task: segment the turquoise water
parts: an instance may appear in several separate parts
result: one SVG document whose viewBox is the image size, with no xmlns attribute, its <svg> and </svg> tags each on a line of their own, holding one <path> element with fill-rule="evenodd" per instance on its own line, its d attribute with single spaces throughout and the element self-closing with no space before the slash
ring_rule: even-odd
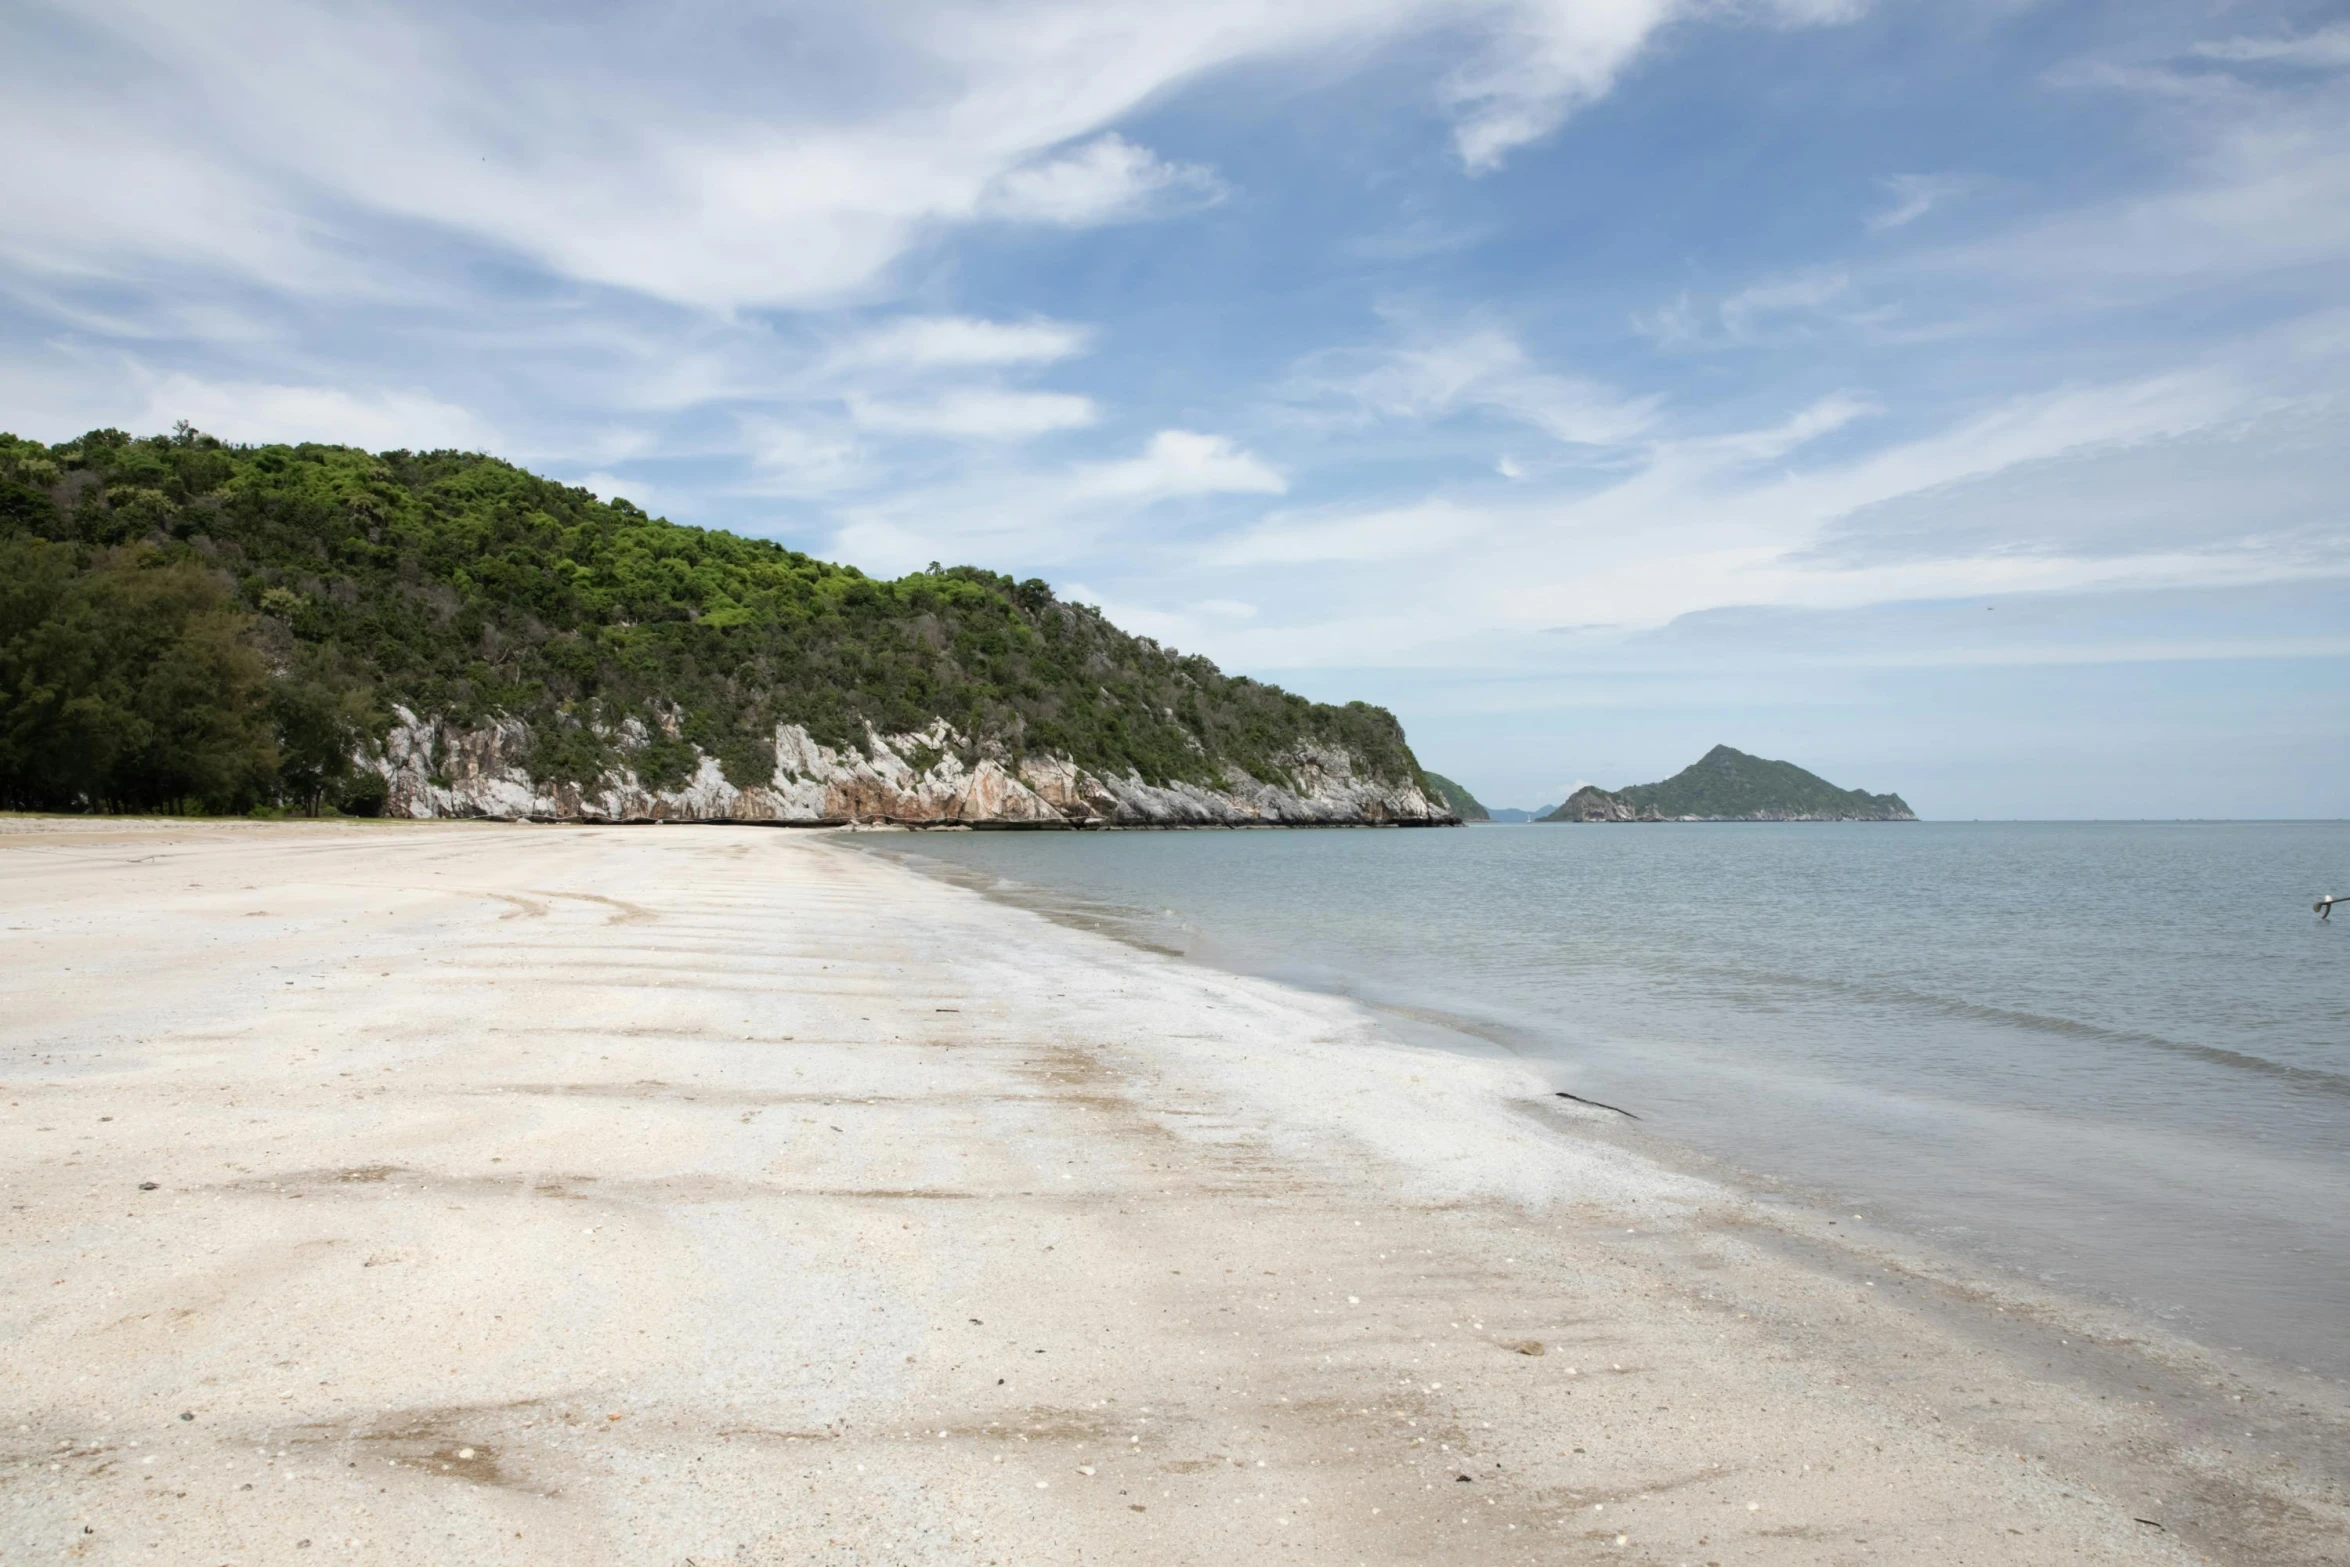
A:
<svg viewBox="0 0 2350 1567">
<path fill-rule="evenodd" d="M 1010 897 L 1226 968 L 1281 978 L 1426 1017 L 1537 1062 L 1558 1087 L 1638 1113 L 1640 1137 L 1663 1138 L 1787 1200 L 1833 1203 L 1989 1266 L 2157 1318 L 2184 1335 L 2339 1378 L 2350 1377 L 2350 912 L 2320 924 L 2312 899 L 2350 888 L 2350 824 L 1723 824 L 1622 827 L 1490 826 L 1448 831 L 912 835 L 872 841 Z"/>
</svg>

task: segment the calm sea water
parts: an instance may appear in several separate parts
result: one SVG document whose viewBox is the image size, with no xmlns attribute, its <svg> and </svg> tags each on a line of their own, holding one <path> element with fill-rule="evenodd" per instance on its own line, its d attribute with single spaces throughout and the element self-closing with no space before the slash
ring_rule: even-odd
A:
<svg viewBox="0 0 2350 1567">
<path fill-rule="evenodd" d="M 1638 1112 L 1642 1130 L 1724 1163 L 1784 1198 L 1845 1206 L 1987 1265 L 2153 1316 L 2185 1335 L 2336 1377 L 2350 1376 L 2350 911 L 2322 925 L 2309 907 L 2318 893 L 2350 890 L 2350 823 L 2266 824 L 1723 824 L 1622 827 L 1488 826 L 1446 831 L 917 835 L 868 840 L 1015 899 L 1210 963 L 1352 995 L 1532 1058 L 1564 1089 Z"/>
</svg>

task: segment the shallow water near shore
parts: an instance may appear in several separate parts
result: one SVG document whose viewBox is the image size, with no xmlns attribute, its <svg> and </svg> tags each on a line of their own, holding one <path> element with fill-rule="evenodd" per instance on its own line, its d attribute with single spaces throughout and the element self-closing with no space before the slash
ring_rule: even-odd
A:
<svg viewBox="0 0 2350 1567">
<path fill-rule="evenodd" d="M 1667 1139 L 1783 1198 L 1851 1210 L 1966 1260 L 2152 1318 L 2185 1337 L 2339 1380 L 2350 1378 L 2350 921 L 2318 922 L 2312 899 L 2350 886 L 2350 823 L 1702 824 L 1628 827 L 1484 826 L 1451 831 L 888 835 L 860 840 L 1011 900 L 1195 960 L 1350 995 L 1438 1031 L 1540 1062 L 1558 1088 L 1636 1113 L 1643 1135 Z"/>
</svg>

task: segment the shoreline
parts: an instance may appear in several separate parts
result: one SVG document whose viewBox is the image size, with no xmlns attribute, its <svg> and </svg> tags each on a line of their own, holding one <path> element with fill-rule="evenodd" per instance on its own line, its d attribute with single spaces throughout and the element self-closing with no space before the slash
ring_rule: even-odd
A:
<svg viewBox="0 0 2350 1567">
<path fill-rule="evenodd" d="M 2121 1400 L 2106 1386 L 2148 1357 L 2126 1342 L 2080 1347 L 2094 1365 L 2041 1363 L 2051 1322 L 1881 1257 L 1813 1252 L 1749 1200 L 1594 1133 L 1613 1118 L 1561 1102 L 1527 1068 L 1390 1042 L 1355 1003 L 1193 965 L 1050 922 L 816 835 L 545 833 L 494 823 L 214 824 L 12 820 L 0 829 L 6 905 L 4 1364 L 23 1398 L 1 1471 L 8 1543 L 177 1562 L 259 1559 L 313 1537 L 357 1560 L 885 1559 L 914 1561 L 1173 1560 L 1276 1548 L 1308 1560 L 1952 1561 L 2321 1562 L 2350 1539 L 2340 1475 L 2280 1449 L 2339 1442 L 2340 1408 L 2206 1363 Z M 2258 1458 L 2204 1418 L 2245 1396 Z"/>
<path fill-rule="evenodd" d="M 2152 1308 L 2111 1282 L 2075 1271 L 2064 1277 L 2044 1271 L 2051 1259 L 1970 1215 L 1922 1210 L 1899 1194 L 1869 1189 L 1865 1171 L 1790 1173 L 1784 1160 L 1764 1165 L 1721 1126 L 1676 1127 L 1648 1120 L 1658 1107 L 1623 1082 L 1595 1102 L 1587 1076 L 1522 1014 L 1510 1018 L 1372 968 L 1358 972 L 1341 967 L 1326 950 L 1311 959 L 1290 951 L 1282 962 L 1219 929 L 1212 913 L 1158 911 L 1153 893 L 1140 881 L 1119 894 L 1049 871 L 1030 880 L 1002 857 L 966 858 L 878 840 L 859 844 L 935 878 L 1005 905 L 1155 953 L 1345 1001 L 1378 1018 L 1385 1034 L 1471 1059 L 1497 1057 L 1523 1063 L 1578 1099 L 1616 1109 L 1635 1125 L 1598 1125 L 1586 1132 L 1682 1174 L 1724 1185 L 1811 1239 L 1843 1243 L 1868 1237 L 1872 1252 L 1902 1259 L 1902 1266 L 1977 1293 L 1992 1292 L 2051 1321 L 2073 1320 L 2102 1337 L 2163 1344 L 2166 1360 L 2251 1375 L 2336 1409 L 2350 1405 L 2350 1378 L 2311 1348 L 2330 1352 L 2337 1346 L 2283 1343 L 2254 1331 L 2216 1315 Z M 1870 1208 L 1867 1226 L 1841 1227 L 1837 1214 L 1853 1206 Z M 1681 1073 L 1650 1072 L 1653 1092 L 1703 1064 L 1683 1062 Z M 1170 884 L 1159 895 L 1180 899 L 1181 887 Z M 1940 1232 L 1965 1233 L 1963 1244 Z"/>
<path fill-rule="evenodd" d="M 2261 1399 L 2327 1414 L 2319 1424 L 2272 1423 L 2259 1433 L 2262 1451 L 2345 1485 L 2350 1472 L 2337 1443 L 2350 1428 L 2350 1389 L 2341 1381 L 2280 1360 L 2189 1336 L 2123 1301 L 2043 1283 L 2018 1262 L 1938 1244 L 1924 1234 L 1848 1215 L 1826 1189 L 1795 1178 L 1765 1174 L 1650 1127 L 1628 1111 L 1573 1095 L 1561 1096 L 1611 1114 L 1581 1118 L 1573 1135 L 1613 1147 L 1676 1178 L 1703 1183 L 1745 1211 L 1740 1226 L 1801 1269 L 1902 1278 L 1937 1292 L 1930 1303 L 1943 1328 L 2010 1359 L 2029 1359 L 2105 1397 L 2145 1394 L 2159 1382 L 2161 1402 L 2213 1426 L 2240 1423 L 2237 1392 L 2214 1398 L 2212 1390 L 2258 1388 Z M 1018 882 L 958 861 L 892 854 L 886 844 L 869 847 L 924 876 L 1013 909 L 1173 962 L 1358 1008 L 1386 1041 L 1465 1062 L 1503 1063 L 1549 1082 L 1548 1063 L 1522 1046 L 1509 1026 L 1413 1003 L 1226 966 L 1164 942 L 1117 915 L 1091 916 L 1079 899 L 1041 884 Z"/>
</svg>

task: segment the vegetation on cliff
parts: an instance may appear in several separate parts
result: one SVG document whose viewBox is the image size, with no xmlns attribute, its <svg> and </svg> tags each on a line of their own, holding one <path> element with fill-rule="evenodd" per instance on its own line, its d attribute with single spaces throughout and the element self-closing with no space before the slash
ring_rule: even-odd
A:
<svg viewBox="0 0 2350 1567">
<path fill-rule="evenodd" d="M 914 731 L 942 717 L 974 745 L 1068 757 L 1097 772 L 1218 786 L 1235 772 L 1287 784 L 1286 761 L 1306 742 L 1345 748 L 1374 779 L 1416 783 L 1423 777 L 1392 714 L 1362 703 L 1321 705 L 1117 630 L 1092 608 L 1057 601 L 1046 584 L 958 566 L 881 581 L 760 539 L 677 525 L 475 453 L 381 453 L 324 445 L 232 447 L 182 425 L 174 435 L 139 439 L 108 429 L 53 447 L 0 434 L 0 804 L 19 808 L 238 809 L 269 803 L 367 809 L 371 780 L 351 776 L 347 756 L 398 704 L 465 723 L 506 712 L 529 724 L 534 778 L 586 783 L 623 760 L 656 788 L 686 777 L 698 747 L 740 785 L 769 779 L 777 725 L 799 723 L 825 744 L 861 746 L 868 731 Z"/>
<path fill-rule="evenodd" d="M 1661 782 L 1606 792 L 1586 785 L 1543 820 L 1551 822 L 1696 819 L 1707 820 L 1915 820 L 1913 812 L 1897 795 L 1842 789 L 1791 763 L 1755 757 L 1718 744 L 1696 763 Z"/>
<path fill-rule="evenodd" d="M 1465 822 L 1486 821 L 1490 819 L 1487 809 L 1466 788 L 1452 780 L 1436 773 L 1423 771 L 1421 775 L 1429 789 L 1451 812 Z"/>
</svg>

